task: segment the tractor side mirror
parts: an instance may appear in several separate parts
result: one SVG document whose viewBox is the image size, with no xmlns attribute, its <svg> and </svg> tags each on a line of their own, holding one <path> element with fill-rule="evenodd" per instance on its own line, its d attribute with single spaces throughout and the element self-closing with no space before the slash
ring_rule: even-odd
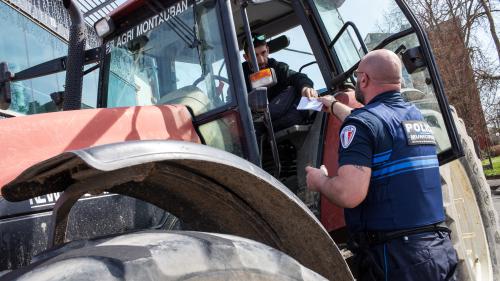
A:
<svg viewBox="0 0 500 281">
<path fill-rule="evenodd" d="M 424 70 L 427 66 L 426 65 L 425 59 L 420 48 L 421 47 L 415 47 L 405 51 L 401 54 L 402 60 L 409 74 L 410 74 Z"/>
<path fill-rule="evenodd" d="M 267 44 L 269 48 L 269 53 L 271 54 L 277 52 L 286 48 L 290 45 L 290 40 L 287 35 L 284 35 L 280 36 L 267 42 Z"/>
<path fill-rule="evenodd" d="M 260 88 L 253 89 L 248 95 L 248 99 L 249 105 L 252 111 L 253 112 L 257 112 L 261 113 L 265 111 L 267 109 L 268 105 L 267 92 L 267 88 L 263 87 L 258 87 Z"/>
<path fill-rule="evenodd" d="M 8 70 L 8 66 L 7 63 L 1 61 L 0 66 L 0 109 L 5 110 L 9 108 L 11 102 L 11 98 L 10 81 L 12 77 L 12 73 Z"/>
</svg>

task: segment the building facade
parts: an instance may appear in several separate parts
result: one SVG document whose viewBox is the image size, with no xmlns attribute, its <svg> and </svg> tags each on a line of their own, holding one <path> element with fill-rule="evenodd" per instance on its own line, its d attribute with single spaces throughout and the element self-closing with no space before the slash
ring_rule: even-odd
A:
<svg viewBox="0 0 500 281">
<path fill-rule="evenodd" d="M 429 37 L 445 89 L 450 104 L 456 108 L 458 115 L 463 119 L 468 133 L 477 145 L 483 150 L 487 148 L 490 144 L 489 136 L 480 97 L 478 86 L 474 79 L 474 74 L 469 54 L 465 45 L 464 37 L 457 22 L 450 20 L 439 24 L 431 30 L 428 30 Z"/>
</svg>

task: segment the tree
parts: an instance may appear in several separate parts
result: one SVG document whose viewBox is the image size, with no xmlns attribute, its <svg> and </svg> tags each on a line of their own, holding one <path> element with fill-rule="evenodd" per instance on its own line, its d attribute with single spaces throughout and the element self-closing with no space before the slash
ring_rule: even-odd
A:
<svg viewBox="0 0 500 281">
<path fill-rule="evenodd" d="M 473 75 L 477 90 L 479 90 L 481 101 L 484 111 L 487 124 L 492 125 L 500 123 L 498 118 L 500 83 L 500 44 L 496 28 L 493 14 L 500 12 L 498 8 L 500 2 L 493 3 L 487 0 L 407 0 L 408 4 L 415 14 L 422 25 L 431 33 L 442 28 L 443 24 L 453 22 L 457 28 L 456 32 L 459 32 L 463 38 L 463 42 L 472 66 Z M 487 34 L 493 40 L 496 50 L 495 55 L 488 54 L 484 41 L 484 35 L 481 38 L 480 34 Z M 455 104 L 459 110 L 462 116 L 469 116 L 464 112 L 460 111 L 467 111 L 467 99 L 464 95 L 463 100 L 455 99 L 455 102 L 462 102 L 463 106 Z M 448 48 L 451 52 L 455 46 L 446 45 L 446 40 L 441 40 L 439 48 Z M 435 41 L 439 41 L 444 38 L 435 38 Z M 437 43 L 432 42 L 434 48 Z M 473 129 L 470 125 L 467 129 Z"/>
<path fill-rule="evenodd" d="M 492 13 L 493 11 L 491 3 L 490 4 L 488 0 L 480 0 L 481 6 L 482 6 L 484 10 L 484 14 L 485 14 L 488 20 L 491 35 L 495 45 L 499 61 L 500 63 L 500 41 L 498 35 L 496 31 L 495 22 L 494 22 Z M 497 76 L 497 81 L 500 77 L 500 76 Z"/>
</svg>

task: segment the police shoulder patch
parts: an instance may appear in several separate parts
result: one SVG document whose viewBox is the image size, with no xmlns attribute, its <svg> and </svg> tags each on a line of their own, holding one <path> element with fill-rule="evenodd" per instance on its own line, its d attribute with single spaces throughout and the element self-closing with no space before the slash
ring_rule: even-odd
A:
<svg viewBox="0 0 500 281">
<path fill-rule="evenodd" d="M 352 125 L 348 125 L 344 127 L 341 132 L 340 135 L 341 144 L 344 149 L 348 147 L 350 147 L 349 146 L 354 138 L 356 131 L 356 127 Z"/>
</svg>

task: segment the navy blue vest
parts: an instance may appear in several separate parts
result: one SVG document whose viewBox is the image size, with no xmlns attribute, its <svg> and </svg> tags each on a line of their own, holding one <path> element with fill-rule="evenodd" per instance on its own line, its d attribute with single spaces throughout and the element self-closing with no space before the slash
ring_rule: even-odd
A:
<svg viewBox="0 0 500 281">
<path fill-rule="evenodd" d="M 426 123 L 418 122 L 424 120 L 419 110 L 414 106 L 401 100 L 400 102 L 386 103 L 379 101 L 371 103 L 359 110 L 367 111 L 377 117 L 390 133 L 392 138 L 392 150 L 384 151 L 374 151 L 372 159 L 372 172 L 368 194 L 364 201 L 354 209 L 345 209 L 346 223 L 351 231 L 382 230 L 393 230 L 413 228 L 440 222 L 444 220 L 444 215 L 438 162 L 435 145 L 419 143 L 428 143 L 428 137 L 433 138 L 432 134 L 417 134 L 411 135 L 415 125 L 417 131 L 431 130 Z M 366 124 L 365 120 L 353 114 L 355 119 Z M 412 124 L 412 120 L 418 120 Z"/>
</svg>

